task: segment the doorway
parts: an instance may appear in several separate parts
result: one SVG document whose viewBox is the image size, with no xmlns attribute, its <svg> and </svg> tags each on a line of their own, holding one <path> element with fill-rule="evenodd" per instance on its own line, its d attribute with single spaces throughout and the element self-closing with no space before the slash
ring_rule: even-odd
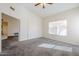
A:
<svg viewBox="0 0 79 59">
<path fill-rule="evenodd" d="M 18 20 L 18 19 L 11 16 L 7 15 L 3 13 L 2 14 L 2 22 L 1 29 L 2 27 L 1 31 L 2 45 L 2 51 L 6 51 L 4 50 L 8 49 L 19 41 L 19 37 L 20 29 L 20 20 Z"/>
</svg>

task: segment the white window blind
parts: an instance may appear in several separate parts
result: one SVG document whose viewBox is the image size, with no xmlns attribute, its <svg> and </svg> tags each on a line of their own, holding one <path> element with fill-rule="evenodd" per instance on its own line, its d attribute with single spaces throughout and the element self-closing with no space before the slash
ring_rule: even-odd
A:
<svg viewBox="0 0 79 59">
<path fill-rule="evenodd" d="M 65 20 L 61 20 L 59 21 L 49 22 L 49 34 L 53 34 L 63 36 L 67 36 L 67 21 Z"/>
</svg>

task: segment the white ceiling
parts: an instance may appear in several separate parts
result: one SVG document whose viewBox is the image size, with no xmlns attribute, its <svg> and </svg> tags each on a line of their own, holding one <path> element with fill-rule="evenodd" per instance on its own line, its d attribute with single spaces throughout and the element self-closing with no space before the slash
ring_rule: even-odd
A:
<svg viewBox="0 0 79 59">
<path fill-rule="evenodd" d="M 44 9 L 41 7 L 33 6 L 36 4 L 34 3 L 27 3 L 26 6 L 26 8 L 33 12 L 34 13 L 40 16 L 41 17 L 45 17 L 53 15 L 58 13 L 64 11 L 74 8 L 78 7 L 79 5 L 79 3 L 55 3 L 51 5 L 47 5 L 45 9 Z"/>
</svg>

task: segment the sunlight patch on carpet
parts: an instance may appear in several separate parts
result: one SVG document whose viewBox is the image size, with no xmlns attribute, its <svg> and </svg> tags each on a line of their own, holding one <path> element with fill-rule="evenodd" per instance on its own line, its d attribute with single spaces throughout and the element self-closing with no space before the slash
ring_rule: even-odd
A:
<svg viewBox="0 0 79 59">
<path fill-rule="evenodd" d="M 53 48 L 55 49 L 65 51 L 72 52 L 72 48 L 71 47 L 61 46 L 57 46 Z"/>
<path fill-rule="evenodd" d="M 38 45 L 38 47 L 46 48 L 50 48 L 63 51 L 72 52 L 72 47 L 62 46 L 57 45 L 53 44 L 45 43 L 41 43 L 43 44 Z"/>
<path fill-rule="evenodd" d="M 54 48 L 55 46 L 56 45 L 45 43 L 41 43 L 43 44 L 38 45 L 38 47 L 49 48 Z"/>
</svg>

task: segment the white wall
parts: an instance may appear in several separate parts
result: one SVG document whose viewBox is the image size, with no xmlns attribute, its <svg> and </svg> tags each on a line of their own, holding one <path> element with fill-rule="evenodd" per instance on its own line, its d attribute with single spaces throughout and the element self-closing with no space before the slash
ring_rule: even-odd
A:
<svg viewBox="0 0 79 59">
<path fill-rule="evenodd" d="M 20 25 L 19 27 L 20 23 L 19 20 L 11 18 L 9 18 L 8 23 L 8 36 L 14 36 L 14 33 L 19 33 L 19 29 Z"/>
<path fill-rule="evenodd" d="M 79 45 L 79 8 L 75 8 L 73 9 L 59 13 L 55 15 L 48 17 L 43 20 L 43 35 L 44 37 L 52 39 L 61 41 L 73 44 Z M 48 23 L 54 21 L 58 21 L 56 20 L 60 21 L 58 20 L 63 20 L 66 19 L 67 21 L 67 26 L 68 24 L 67 29 L 67 34 L 68 32 L 67 36 L 63 37 L 65 36 L 62 36 L 52 35 L 48 33 Z"/>
<path fill-rule="evenodd" d="M 38 16 L 35 15 L 26 9 L 24 4 L 0 4 L 0 15 L 1 15 L 2 12 L 13 17 L 17 18 L 18 19 L 20 20 L 20 37 L 19 37 L 19 41 L 27 40 L 28 38 L 37 38 L 37 37 L 41 37 L 42 36 L 42 33 L 41 32 L 43 31 L 41 29 L 42 26 L 40 25 L 42 20 Z M 14 6 L 15 9 L 15 11 L 12 11 L 9 7 L 11 6 Z M 28 27 L 29 23 L 32 23 L 32 24 L 30 24 L 31 27 Z M 0 16 L 0 24 L 1 24 L 1 16 Z M 31 20 L 36 22 L 33 22 L 34 23 L 30 22 Z M 1 41 L 1 34 L 0 34 L 0 41 Z M 0 46 L 0 52 L 1 52 L 1 46 Z M 30 20 L 28 24 L 28 20 Z M 1 45 L 1 42 L 0 42 L 0 45 Z M 28 32 L 30 30 L 30 32 Z M 30 33 L 29 35 L 28 33 Z M 39 20 L 37 21 L 37 20 Z M 35 25 L 37 25 L 35 26 Z M 29 28 L 29 30 L 28 29 Z M 1 30 L 0 31 L 1 32 Z M 34 35 L 32 36 L 32 35 Z M 30 36 L 28 37 L 28 36 Z M 31 28 L 32 27 L 32 28 Z M 34 32 L 33 32 L 34 31 Z"/>
<path fill-rule="evenodd" d="M 42 27 L 42 21 L 39 17 L 35 17 L 35 15 L 31 15 L 32 17 L 33 18 L 29 17 L 28 24 L 28 38 L 31 39 L 41 37 L 42 33 L 40 26 Z"/>
</svg>

